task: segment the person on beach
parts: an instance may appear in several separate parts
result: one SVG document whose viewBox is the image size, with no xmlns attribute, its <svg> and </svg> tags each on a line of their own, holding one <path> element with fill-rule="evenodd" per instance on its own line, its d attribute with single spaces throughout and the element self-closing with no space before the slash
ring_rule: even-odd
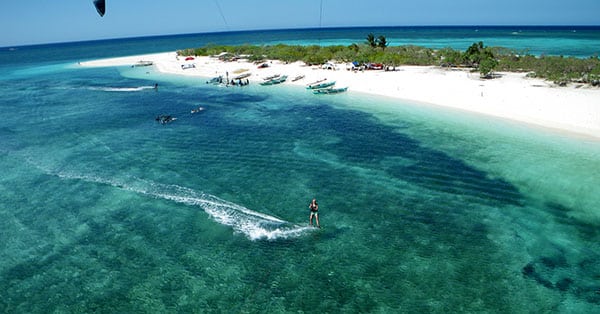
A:
<svg viewBox="0 0 600 314">
<path fill-rule="evenodd" d="M 315 218 L 317 227 L 320 228 L 319 220 L 318 215 L 318 204 L 315 198 L 314 197 L 309 205 L 310 212 L 309 219 L 309 223 L 312 227 L 312 223 L 313 215 Z"/>
</svg>

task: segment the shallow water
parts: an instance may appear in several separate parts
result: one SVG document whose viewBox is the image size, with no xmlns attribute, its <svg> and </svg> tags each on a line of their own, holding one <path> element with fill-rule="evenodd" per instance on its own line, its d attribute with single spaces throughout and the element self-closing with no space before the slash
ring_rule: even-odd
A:
<svg viewBox="0 0 600 314">
<path fill-rule="evenodd" d="M 3 122 L 0 128 L 0 271 L 0 312 L 163 312 L 167 311 L 288 312 L 593 312 L 600 303 L 599 194 L 600 146 L 599 142 L 485 117 L 348 92 L 334 97 L 313 95 L 300 88 L 286 86 L 221 88 L 204 84 L 205 79 L 159 75 L 150 68 L 79 68 L 68 62 L 13 67 L 5 71 L 0 87 Z M 322 229 L 308 228 L 308 203 L 313 196 L 319 199 Z M 155 121 L 156 115 L 171 114 L 179 119 L 163 126 Z M 206 109 L 193 115 L 189 112 L 200 105 Z M 159 82 L 158 92 L 149 88 Z"/>
</svg>

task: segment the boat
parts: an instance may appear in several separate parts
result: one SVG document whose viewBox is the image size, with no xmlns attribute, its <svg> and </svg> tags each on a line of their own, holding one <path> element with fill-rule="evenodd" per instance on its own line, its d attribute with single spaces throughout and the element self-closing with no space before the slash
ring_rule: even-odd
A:
<svg viewBox="0 0 600 314">
<path fill-rule="evenodd" d="M 310 85 L 306 88 L 309 89 L 322 89 L 330 87 L 336 84 L 336 82 L 334 81 L 328 81 L 330 82 L 323 81 L 325 82 Z"/>
<path fill-rule="evenodd" d="M 306 75 L 298 75 L 291 80 L 293 82 L 303 79 L 305 76 Z"/>
<path fill-rule="evenodd" d="M 214 77 L 210 79 L 210 80 L 206 82 L 207 84 L 211 84 L 215 85 L 223 83 L 223 77 L 221 76 L 217 76 L 219 77 Z"/>
<path fill-rule="evenodd" d="M 344 92 L 348 90 L 348 87 L 338 88 L 333 88 L 332 87 L 328 88 L 316 89 L 312 92 L 315 94 L 335 94 Z"/>
<path fill-rule="evenodd" d="M 251 76 L 251 73 L 249 72 L 245 73 L 239 75 L 235 77 L 234 76 L 234 80 L 239 80 L 247 78 Z"/>
<path fill-rule="evenodd" d="M 172 122 L 176 120 L 177 120 L 177 118 L 170 115 L 159 115 L 161 116 L 157 116 L 155 120 L 160 123 L 163 124 L 171 123 Z"/>
<path fill-rule="evenodd" d="M 182 64 L 181 67 L 183 70 L 188 69 L 194 68 L 196 67 L 195 64 Z"/>
<path fill-rule="evenodd" d="M 284 82 L 287 80 L 287 76 L 285 75 L 281 76 L 279 76 L 261 83 L 259 84 L 264 86 L 271 85 L 279 84 Z"/>
<path fill-rule="evenodd" d="M 318 80 L 314 82 L 307 84 L 307 88 L 312 87 L 310 86 L 316 85 L 323 82 L 327 80 L 326 78 L 324 79 Z"/>
<path fill-rule="evenodd" d="M 280 74 L 276 74 L 263 78 L 264 81 L 267 81 L 272 80 L 276 78 L 280 77 Z"/>
<path fill-rule="evenodd" d="M 191 114 L 197 113 L 204 110 L 204 107 L 199 107 L 195 109 L 193 109 L 191 110 Z"/>
<path fill-rule="evenodd" d="M 131 66 L 134 67 L 140 67 L 151 66 L 153 65 L 153 61 L 139 61 L 133 65 Z"/>
</svg>

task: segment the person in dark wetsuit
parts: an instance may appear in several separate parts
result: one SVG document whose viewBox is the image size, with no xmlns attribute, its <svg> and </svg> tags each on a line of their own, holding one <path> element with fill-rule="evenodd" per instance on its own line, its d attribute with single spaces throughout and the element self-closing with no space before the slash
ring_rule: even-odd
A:
<svg viewBox="0 0 600 314">
<path fill-rule="evenodd" d="M 309 219 L 309 223 L 312 227 L 312 223 L 313 215 L 315 218 L 317 227 L 320 228 L 318 213 L 318 204 L 315 198 L 314 197 L 309 205 L 310 212 Z"/>
</svg>

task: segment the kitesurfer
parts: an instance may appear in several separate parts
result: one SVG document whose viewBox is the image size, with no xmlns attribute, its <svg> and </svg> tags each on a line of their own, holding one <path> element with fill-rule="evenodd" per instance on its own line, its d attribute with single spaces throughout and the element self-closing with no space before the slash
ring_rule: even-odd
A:
<svg viewBox="0 0 600 314">
<path fill-rule="evenodd" d="M 318 204 L 315 198 L 313 198 L 309 205 L 310 212 L 309 219 L 309 223 L 312 227 L 313 223 L 312 222 L 314 216 L 316 221 L 316 225 L 319 229 L 320 227 L 318 213 Z"/>
</svg>

